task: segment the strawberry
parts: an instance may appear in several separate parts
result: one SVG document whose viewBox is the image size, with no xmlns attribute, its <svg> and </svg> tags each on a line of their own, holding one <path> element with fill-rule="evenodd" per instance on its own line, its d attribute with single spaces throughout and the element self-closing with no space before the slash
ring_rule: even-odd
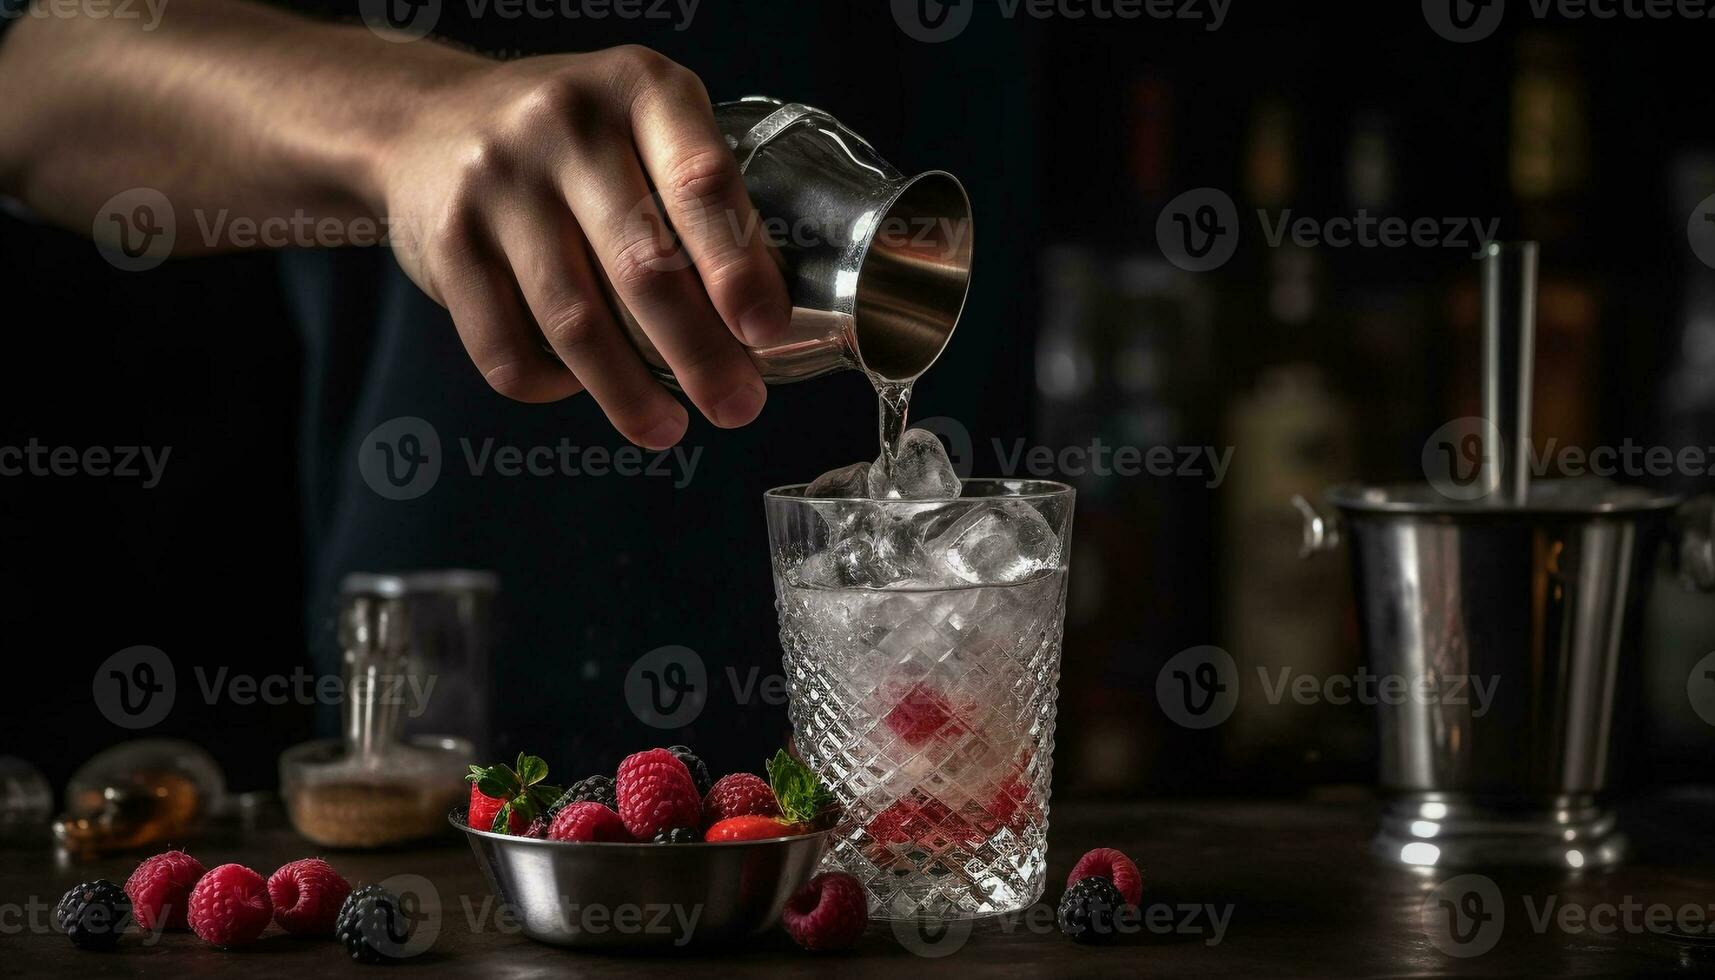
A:
<svg viewBox="0 0 1715 980">
<path fill-rule="evenodd" d="M 562 789 L 544 782 L 548 772 L 547 764 L 540 758 L 519 753 L 516 769 L 503 764 L 485 768 L 472 765 L 466 779 L 473 783 L 466 823 L 473 828 L 497 833 L 519 835 L 527 833 L 534 820 L 545 812 L 561 795 Z"/>
<path fill-rule="evenodd" d="M 599 803 L 591 802 L 571 803 L 558 813 L 547 831 L 548 839 L 559 841 L 590 841 L 629 842 L 633 839 L 617 812 Z"/>
<path fill-rule="evenodd" d="M 773 791 L 763 779 L 751 773 L 731 773 L 716 781 L 702 801 L 703 825 L 711 825 L 727 818 L 748 815 L 779 816 L 780 808 Z"/>
<path fill-rule="evenodd" d="M 124 890 L 132 902 L 134 919 L 144 931 L 157 933 L 167 930 L 183 930 L 188 928 L 187 916 L 191 892 L 206 870 L 200 862 L 183 851 L 168 851 L 151 857 L 141 863 L 126 882 Z"/>
<path fill-rule="evenodd" d="M 696 828 L 701 822 L 701 800 L 690 772 L 683 762 L 666 749 L 657 748 L 631 754 L 621 762 L 616 775 L 615 785 L 619 814 L 632 837 L 639 841 L 649 841 L 659 832 L 681 828 Z"/>
<path fill-rule="evenodd" d="M 733 817 L 721 820 L 710 826 L 703 836 L 706 842 L 726 842 L 771 839 L 797 835 L 808 830 L 804 825 L 787 822 L 777 817 L 751 814 Z"/>
<path fill-rule="evenodd" d="M 505 829 L 494 826 L 501 810 L 507 807 L 508 801 L 503 798 L 491 797 L 481 792 L 478 786 L 472 784 L 467 818 L 470 826 L 478 829 L 518 835 L 527 830 L 530 825 L 519 812 L 508 812 Z"/>
<path fill-rule="evenodd" d="M 352 890 L 350 884 L 327 862 L 318 858 L 309 858 L 289 863 L 276 870 L 267 881 L 268 892 L 274 911 L 275 921 L 289 934 L 302 937 L 331 937 L 334 933 L 335 920 L 345 900 Z"/>
</svg>

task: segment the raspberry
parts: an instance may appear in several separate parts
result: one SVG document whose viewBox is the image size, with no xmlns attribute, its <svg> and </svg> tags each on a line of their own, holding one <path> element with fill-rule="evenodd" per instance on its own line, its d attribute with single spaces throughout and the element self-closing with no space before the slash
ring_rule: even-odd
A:
<svg viewBox="0 0 1715 980">
<path fill-rule="evenodd" d="M 131 915 L 131 902 L 118 884 L 105 880 L 97 880 L 78 885 L 64 894 L 55 909 L 54 926 L 66 935 L 76 948 L 87 950 L 108 951 L 116 947 Z"/>
<path fill-rule="evenodd" d="M 842 949 L 851 946 L 861 937 L 867 924 L 867 899 L 863 888 L 854 876 L 840 872 L 826 872 L 818 875 L 789 899 L 782 913 L 785 929 L 800 946 L 813 951 Z"/>
<path fill-rule="evenodd" d="M 184 930 L 188 928 L 187 917 L 191 892 L 206 870 L 200 862 L 183 851 L 168 851 L 146 859 L 135 870 L 127 881 L 124 889 L 132 904 L 135 920 L 144 931 L 158 933 L 168 930 Z"/>
<path fill-rule="evenodd" d="M 704 825 L 711 825 L 727 818 L 747 815 L 780 816 L 780 807 L 771 788 L 760 777 L 750 773 L 734 773 L 722 777 L 714 784 L 702 801 L 702 817 Z"/>
<path fill-rule="evenodd" d="M 912 685 L 884 717 L 884 722 L 909 745 L 918 746 L 934 737 L 955 722 L 954 710 L 944 696 L 921 683 Z"/>
<path fill-rule="evenodd" d="M 309 937 L 327 937 L 333 934 L 336 917 L 351 888 L 350 884 L 326 862 L 316 857 L 292 862 L 276 870 L 267 881 L 267 887 L 276 920 L 285 931 L 294 936 Z"/>
<path fill-rule="evenodd" d="M 266 883 L 257 872 L 237 864 L 226 864 L 207 872 L 192 891 L 188 916 L 189 927 L 204 941 L 217 946 L 237 946 L 247 944 L 258 938 L 270 921 L 273 910 Z"/>
<path fill-rule="evenodd" d="M 614 811 L 598 803 L 585 802 L 569 804 L 557 815 L 548 830 L 548 839 L 559 841 L 586 841 L 629 842 L 632 838 L 624 823 Z"/>
<path fill-rule="evenodd" d="M 1143 884 L 1140 872 L 1134 863 L 1120 851 L 1110 848 L 1096 848 L 1081 857 L 1068 877 L 1066 884 L 1069 888 L 1084 878 L 1094 876 L 1106 877 L 1121 894 L 1126 904 L 1135 906 L 1140 904 Z"/>
<path fill-rule="evenodd" d="M 930 799 L 920 805 L 908 799 L 897 801 L 881 812 L 865 826 L 865 830 L 880 847 L 878 853 L 884 856 L 889 854 L 884 845 L 911 844 L 937 851 L 948 845 L 974 845 L 982 842 L 986 836 L 982 829 L 935 799 Z"/>
<path fill-rule="evenodd" d="M 1065 891 L 1057 911 L 1057 921 L 1062 932 L 1080 943 L 1098 943 L 1110 940 L 1116 935 L 1116 918 L 1124 905 L 1124 898 L 1109 879 L 1099 876 L 1090 876 L 1081 879 Z"/>
<path fill-rule="evenodd" d="M 619 766 L 616 781 L 618 811 L 626 828 L 637 841 L 649 841 L 662 830 L 698 826 L 701 818 L 701 800 L 689 771 L 681 761 L 665 749 L 656 748 L 628 756 Z"/>
</svg>

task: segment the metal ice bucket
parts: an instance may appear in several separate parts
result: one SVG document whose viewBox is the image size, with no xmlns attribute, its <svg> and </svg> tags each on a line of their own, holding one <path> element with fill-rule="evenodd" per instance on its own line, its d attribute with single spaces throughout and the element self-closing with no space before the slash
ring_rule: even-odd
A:
<svg viewBox="0 0 1715 980">
<path fill-rule="evenodd" d="M 740 234 L 765 234 L 785 274 L 793 309 L 788 341 L 749 352 L 767 384 L 804 380 L 842 369 L 856 369 L 889 381 L 908 381 L 924 373 L 944 349 L 963 309 L 970 277 L 972 249 L 970 202 L 960 182 L 952 174 L 934 170 L 907 177 L 885 161 L 868 142 L 821 109 L 760 96 L 715 105 L 715 119 L 735 155 L 761 222 L 757 229 L 737 228 Z M 610 289 L 609 295 L 634 344 L 659 379 L 674 384 L 668 364 Z"/>
<path fill-rule="evenodd" d="M 1387 860 L 1421 866 L 1545 865 L 1578 868 L 1612 865 L 1622 858 L 1627 844 L 1601 794 L 1610 787 L 1629 686 L 1640 672 L 1637 636 L 1660 545 L 1674 535 L 1676 513 L 1682 516 L 1681 564 L 1690 585 L 1710 587 L 1707 501 L 1681 507 L 1681 498 L 1597 480 L 1535 481 L 1523 506 L 1454 502 L 1428 484 L 1333 487 L 1325 496 L 1333 512 L 1296 500 L 1305 517 L 1305 551 L 1328 550 L 1348 538 L 1364 649 L 1372 671 L 1424 695 L 1385 699 L 1378 705 L 1381 783 L 1390 796 L 1373 849 Z"/>
</svg>

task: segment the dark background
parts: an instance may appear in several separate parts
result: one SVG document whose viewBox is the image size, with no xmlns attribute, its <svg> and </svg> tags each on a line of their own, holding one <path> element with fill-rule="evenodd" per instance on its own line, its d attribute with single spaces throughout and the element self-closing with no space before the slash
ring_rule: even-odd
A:
<svg viewBox="0 0 1715 980">
<path fill-rule="evenodd" d="M 1005 20 L 983 2 L 963 36 L 935 46 L 906 38 L 883 3 L 772 5 L 705 0 L 691 30 L 468 23 L 451 4 L 440 29 L 484 51 L 538 53 L 641 40 L 700 72 L 716 99 L 763 91 L 822 104 L 906 169 L 947 168 L 972 186 L 979 232 L 972 301 L 952 347 L 924 385 L 915 413 L 962 419 L 978 447 L 1023 436 L 1038 444 L 1235 445 L 1234 469 L 1219 489 L 1181 478 L 1081 478 L 1055 788 L 1070 793 L 1288 792 L 1370 779 L 1374 759 L 1363 709 L 1321 708 L 1262 729 L 1190 733 L 1167 722 L 1153 700 L 1159 664 L 1190 645 L 1222 643 L 1238 658 L 1285 659 L 1322 672 L 1357 669 L 1341 559 L 1303 567 L 1280 558 L 1297 534 L 1286 496 L 1336 479 L 1421 479 L 1418 454 L 1428 432 L 1469 407 L 1475 267 L 1467 249 L 1268 249 L 1250 216 L 1256 206 L 1322 217 L 1354 214 L 1353 160 L 1356 134 L 1379 132 L 1392 190 L 1371 214 L 1500 217 L 1503 237 L 1541 237 L 1545 273 L 1586 317 L 1544 339 L 1573 349 L 1538 379 L 1586 410 L 1563 436 L 1580 444 L 1715 445 L 1715 272 L 1697 261 L 1684 231 L 1694 205 L 1715 190 L 1715 148 L 1707 126 L 1707 21 L 1534 21 L 1522 3 L 1491 38 L 1460 46 L 1434 35 L 1416 5 L 1235 3 L 1219 32 L 1179 20 Z M 179 259 L 141 275 L 113 269 L 81 235 L 6 216 L 0 222 L 7 350 L 0 394 L 0 444 L 172 446 L 166 480 L 147 492 L 132 481 L 41 477 L 0 478 L 0 627 L 17 676 L 0 708 L 0 752 L 26 757 L 59 784 L 91 753 L 125 738 L 90 703 L 92 670 L 115 650 L 145 642 L 171 652 L 185 691 L 194 664 L 260 675 L 317 667 L 318 619 L 297 486 L 302 357 L 276 255 Z M 696 568 L 709 584 L 664 595 L 680 622 L 706 623 L 713 654 L 767 665 L 777 657 L 759 507 L 727 531 L 753 551 L 714 560 L 650 529 L 659 511 L 606 512 L 603 532 L 645 562 Z M 1633 783 L 1708 780 L 1708 730 L 1685 702 L 1685 672 L 1715 645 L 1713 604 L 1659 587 L 1635 664 L 1644 709 L 1627 754 Z M 737 500 L 866 454 L 873 419 L 860 377 L 774 392 L 768 411 L 797 420 L 791 441 L 692 429 Z M 272 786 L 278 751 L 316 733 L 312 706 L 247 707 L 184 696 L 156 734 L 185 736 L 211 749 L 237 789 Z M 1186 274 L 1163 262 L 1154 223 L 1168 199 L 1196 187 L 1217 187 L 1237 201 L 1244 229 L 1232 260 L 1215 272 Z M 1520 77 L 1550 78 L 1555 160 L 1586 162 L 1541 194 L 1510 176 L 1517 156 Z M 584 590 L 564 598 L 586 625 L 583 638 L 512 633 L 511 644 L 554 650 L 584 642 L 626 658 L 674 637 L 604 636 L 607 607 L 634 598 Z M 555 653 L 496 690 L 544 679 L 535 707 L 564 696 Z M 564 716 L 518 720 L 531 733 L 607 723 L 569 707 Z M 1309 441 L 1239 439 L 1260 416 Z M 1272 178 L 1257 178 L 1259 143 L 1277 148 Z M 1071 356 L 1076 384 L 1042 380 Z M 764 464 L 720 467 L 721 447 Z M 1672 480 L 1679 489 L 1709 489 L 1708 478 Z M 1255 501 L 1278 501 L 1278 516 L 1259 516 Z M 997 463 L 980 448 L 978 475 Z"/>
</svg>

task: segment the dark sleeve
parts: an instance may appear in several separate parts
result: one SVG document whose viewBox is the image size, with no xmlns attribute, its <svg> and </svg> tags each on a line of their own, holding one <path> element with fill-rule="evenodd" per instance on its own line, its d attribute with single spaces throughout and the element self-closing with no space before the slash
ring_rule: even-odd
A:
<svg viewBox="0 0 1715 980">
<path fill-rule="evenodd" d="M 0 0 L 0 40 L 3 40 L 7 31 L 23 14 L 30 0 Z"/>
</svg>

